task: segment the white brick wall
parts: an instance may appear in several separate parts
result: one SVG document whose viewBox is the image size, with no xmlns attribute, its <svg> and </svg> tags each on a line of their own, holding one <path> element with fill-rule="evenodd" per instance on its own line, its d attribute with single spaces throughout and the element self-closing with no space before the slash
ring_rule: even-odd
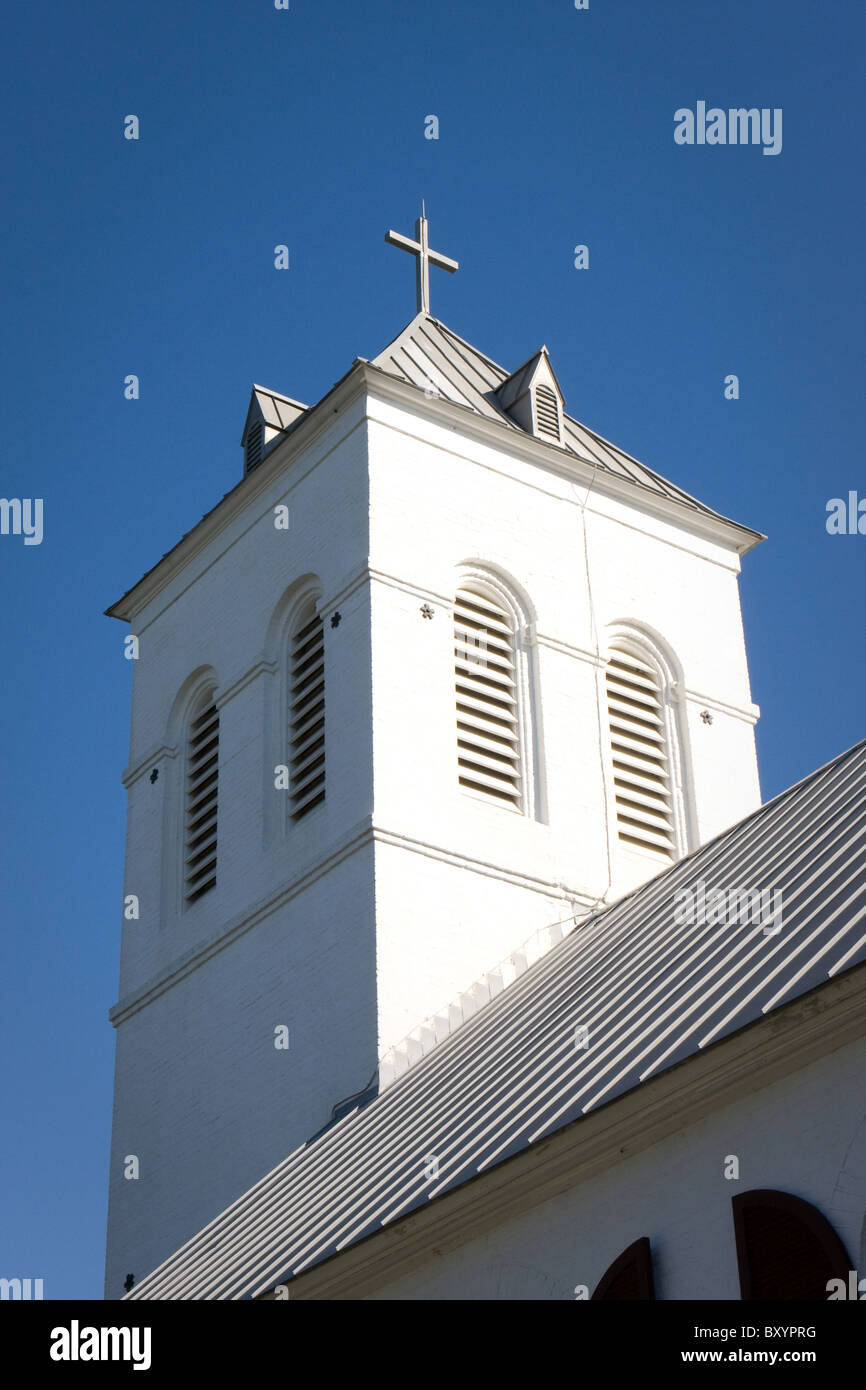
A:
<svg viewBox="0 0 866 1390">
<path fill-rule="evenodd" d="M 141 918 L 123 928 L 109 1231 L 108 1294 L 117 1296 L 127 1271 L 140 1277 L 327 1120 L 333 1104 L 368 1081 L 378 1055 L 539 928 L 657 871 L 657 862 L 622 854 L 605 821 L 605 729 L 600 746 L 596 640 L 612 622 L 638 622 L 662 636 L 683 673 L 697 826 L 703 839 L 753 809 L 759 798 L 734 553 L 702 536 L 606 496 L 598 482 L 585 509 L 593 612 L 584 559 L 582 488 L 519 455 L 519 439 L 494 450 L 435 419 L 436 403 L 416 414 L 369 395 L 351 403 L 274 478 L 253 474 L 244 484 L 250 501 L 151 596 L 130 625 L 142 642 L 133 685 L 125 890 L 141 899 Z M 536 675 L 542 813 L 537 821 L 461 794 L 456 781 L 451 603 L 462 563 L 488 564 L 516 584 L 538 634 L 530 656 Z M 326 803 L 285 833 L 272 766 L 286 760 L 276 618 L 290 588 L 315 575 L 325 616 L 327 789 Z M 187 912 L 179 909 L 183 697 L 194 673 L 211 672 L 220 711 L 219 884 Z M 273 1049 L 273 1028 L 283 1021 L 292 1029 L 289 1055 Z M 138 1154 L 143 1175 L 136 1183 L 122 1178 L 124 1155 Z M 288 533 L 273 527 L 273 507 L 285 501 L 292 513 Z M 715 701 L 711 727 L 698 719 L 704 700 Z"/>
<path fill-rule="evenodd" d="M 334 1104 L 366 1085 L 376 1064 L 376 992 L 371 853 L 369 844 L 124 1021 L 118 1029 L 110 1191 L 109 1255 L 105 1294 L 119 1298 L 127 1272 L 139 1279 L 325 1123 Z M 132 1153 L 139 1158 L 140 1176 L 136 1182 L 123 1177 L 123 1159 Z M 275 1027 L 289 1027 L 289 1051 L 274 1048 Z"/>
<path fill-rule="evenodd" d="M 139 1279 L 328 1119 L 333 1105 L 368 1082 L 377 1060 L 376 996 L 371 807 L 369 605 L 366 587 L 342 600 L 346 577 L 364 566 L 367 554 L 366 438 L 362 411 L 341 418 L 150 602 L 132 625 L 142 642 L 134 673 L 129 799 L 125 891 L 140 896 L 141 918 L 123 925 L 119 998 L 132 1004 L 118 1025 L 110 1191 L 106 1293 L 117 1298 L 129 1271 Z M 273 765 L 287 755 L 264 745 L 269 707 L 277 699 L 282 675 L 263 668 L 270 620 L 287 589 L 305 574 L 318 576 L 325 608 L 337 598 L 342 619 L 336 630 L 325 620 L 327 691 L 327 798 L 286 835 L 274 815 Z M 201 666 L 213 668 L 221 717 L 218 886 L 186 911 L 179 911 L 182 751 L 158 760 L 159 780 L 150 783 L 151 755 L 172 740 L 172 709 L 189 674 Z M 292 509 L 289 533 L 273 529 L 273 507 L 284 500 Z M 274 1049 L 274 1028 L 284 1022 L 290 1029 L 289 1052 Z M 124 1157 L 138 1155 L 142 1177 L 123 1179 Z M 150 984 L 162 993 L 131 1011 Z"/>
<path fill-rule="evenodd" d="M 608 626 L 626 621 L 658 634 L 679 668 L 685 690 L 702 698 L 685 700 L 683 757 L 694 773 L 693 848 L 760 805 L 750 694 L 737 589 L 738 557 L 723 546 L 603 496 L 598 483 L 587 506 L 587 551 L 593 603 L 585 574 L 582 506 L 587 491 L 535 466 L 375 399 L 369 404 L 371 503 L 372 630 L 375 817 L 377 828 L 390 834 L 389 849 L 377 852 L 376 882 L 381 1045 L 387 1048 L 533 931 L 569 915 L 568 893 L 586 903 L 619 894 L 663 868 L 658 858 L 625 851 L 606 821 L 607 726 L 596 654 L 596 631 L 605 656 Z M 483 562 L 514 583 L 536 625 L 538 640 L 531 653 L 536 675 L 544 810 L 538 821 L 466 796 L 457 785 L 454 719 L 452 601 L 462 563 Z M 741 711 L 713 707 L 713 724 L 700 721 L 704 699 Z M 436 612 L 431 621 L 419 615 L 425 594 Z"/>
</svg>

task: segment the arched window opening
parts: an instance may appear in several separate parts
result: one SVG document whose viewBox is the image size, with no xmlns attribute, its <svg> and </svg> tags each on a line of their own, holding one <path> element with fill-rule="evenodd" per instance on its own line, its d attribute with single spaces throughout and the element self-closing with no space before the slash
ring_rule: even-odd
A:
<svg viewBox="0 0 866 1390">
<path fill-rule="evenodd" d="M 200 703 L 189 725 L 186 762 L 184 864 L 184 900 L 187 907 L 216 885 L 217 855 L 219 745 L 219 714 L 211 692 Z"/>
<path fill-rule="evenodd" d="M 611 653 L 606 672 L 607 699 L 618 836 L 625 843 L 669 860 L 677 857 L 677 838 L 674 808 L 673 770 L 662 682 L 658 670 L 646 659 L 617 646 Z"/>
<path fill-rule="evenodd" d="M 458 763 L 459 786 L 499 804 L 522 810 L 524 794 L 520 693 L 517 675 L 516 627 L 514 617 L 503 602 L 475 585 L 462 587 L 456 595 L 454 615 L 456 708 Z"/>
<path fill-rule="evenodd" d="M 293 820 L 299 819 L 325 799 L 325 688 L 323 623 L 313 607 L 308 607 L 296 626 L 291 641 L 289 711 L 288 715 L 290 756 L 290 813 Z"/>
</svg>

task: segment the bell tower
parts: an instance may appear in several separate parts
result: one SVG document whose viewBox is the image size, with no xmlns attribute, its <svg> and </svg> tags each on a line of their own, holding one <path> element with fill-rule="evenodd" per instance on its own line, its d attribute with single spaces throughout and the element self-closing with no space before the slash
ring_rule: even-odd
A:
<svg viewBox="0 0 866 1390">
<path fill-rule="evenodd" d="M 255 386 L 244 429 L 244 473 L 237 486 L 109 610 L 139 639 L 132 698 L 124 894 L 138 898 L 139 918 L 123 922 L 119 998 L 110 1014 L 117 1033 L 106 1297 L 120 1297 L 128 1273 L 138 1281 L 344 1107 L 392 1081 L 574 924 L 758 806 L 754 725 L 737 586 L 740 558 L 761 536 L 719 515 L 572 418 L 545 348 L 511 374 L 429 314 L 429 264 L 456 271 L 458 263 L 430 250 L 425 216 L 412 242 L 391 231 L 386 239 L 418 257 L 418 313 L 375 359 L 360 359 L 315 406 Z"/>
</svg>

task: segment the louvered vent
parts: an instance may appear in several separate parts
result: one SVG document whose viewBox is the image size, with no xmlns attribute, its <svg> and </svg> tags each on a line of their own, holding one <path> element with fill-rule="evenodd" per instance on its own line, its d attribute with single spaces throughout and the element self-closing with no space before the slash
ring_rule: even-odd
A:
<svg viewBox="0 0 866 1390">
<path fill-rule="evenodd" d="M 455 655 L 459 785 L 519 809 L 521 802 L 521 780 L 518 706 L 515 673 L 515 634 L 511 616 L 500 604 L 480 594 L 462 589 L 455 600 Z"/>
<path fill-rule="evenodd" d="M 291 766 L 290 773 L 291 816 L 297 820 L 325 798 L 325 712 L 323 624 L 320 617 L 315 616 L 299 629 L 293 640 L 290 721 Z"/>
<path fill-rule="evenodd" d="M 670 771 L 660 684 L 655 671 L 646 662 L 627 653 L 616 651 L 607 666 L 607 692 L 619 839 L 673 859 L 675 850 L 671 800 Z"/>
<path fill-rule="evenodd" d="M 249 473 L 261 462 L 263 442 L 263 425 L 261 421 L 257 421 L 248 430 L 246 438 L 245 461 L 245 472 Z"/>
<path fill-rule="evenodd" d="M 536 426 L 537 432 L 551 437 L 559 442 L 560 436 L 559 403 L 553 390 L 547 385 L 541 384 L 536 387 L 535 395 L 536 399 Z"/>
<path fill-rule="evenodd" d="M 212 699 L 191 723 L 187 758 L 184 895 L 186 904 L 191 904 L 216 884 L 217 844 L 218 775 L 219 715 Z"/>
</svg>

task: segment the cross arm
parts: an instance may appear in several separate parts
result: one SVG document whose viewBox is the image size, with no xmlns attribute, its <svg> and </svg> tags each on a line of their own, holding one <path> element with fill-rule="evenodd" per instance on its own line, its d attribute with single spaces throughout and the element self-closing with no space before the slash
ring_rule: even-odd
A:
<svg viewBox="0 0 866 1390">
<path fill-rule="evenodd" d="M 442 254 L 432 250 L 428 250 L 428 256 L 431 263 L 451 273 L 456 272 L 459 268 L 458 262 Z"/>
<path fill-rule="evenodd" d="M 411 253 L 416 254 L 421 253 L 422 247 L 418 242 L 395 231 L 389 230 L 385 235 L 385 242 Z M 433 253 L 430 253 L 432 259 Z"/>
</svg>

